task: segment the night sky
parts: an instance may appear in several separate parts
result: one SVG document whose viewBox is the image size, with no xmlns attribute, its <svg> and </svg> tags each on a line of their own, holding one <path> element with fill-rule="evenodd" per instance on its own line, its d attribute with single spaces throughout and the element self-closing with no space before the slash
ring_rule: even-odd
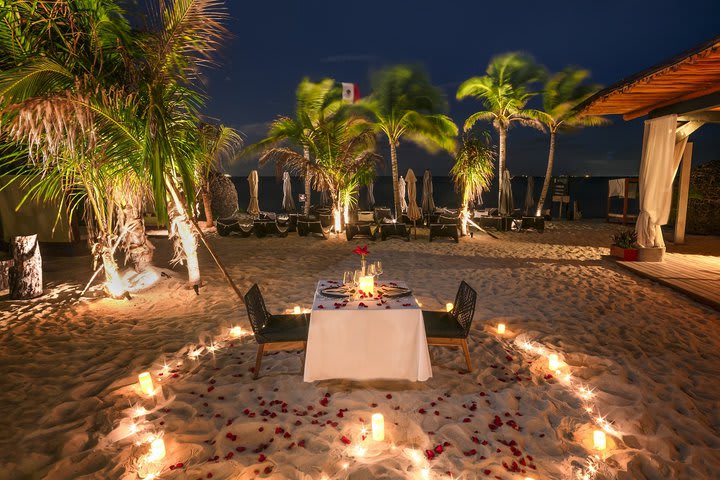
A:
<svg viewBox="0 0 720 480">
<path fill-rule="evenodd" d="M 413 63 L 425 65 L 434 83 L 442 88 L 450 101 L 450 115 L 460 126 L 468 115 L 482 108 L 474 99 L 454 100 L 458 85 L 470 76 L 483 75 L 490 57 L 511 50 L 525 50 L 554 72 L 569 64 L 587 68 L 593 73 L 592 80 L 606 86 L 701 43 L 720 33 L 720 3 L 716 0 L 685 2 L 661 0 L 587 1 L 481 1 L 393 0 L 356 2 L 279 0 L 250 2 L 235 0 L 228 1 L 232 21 L 229 25 L 232 35 L 218 57 L 220 68 L 207 74 L 206 90 L 210 97 L 206 114 L 242 131 L 250 143 L 264 135 L 269 121 L 281 114 L 293 114 L 295 86 L 305 75 L 316 81 L 325 77 L 359 84 L 362 95 L 368 94 L 370 72 L 393 63 Z M 555 174 L 637 175 L 642 138 L 642 120 L 627 122 L 613 115 L 611 125 L 559 136 Z M 508 167 L 513 175 L 544 175 L 549 137 L 530 129 L 514 126 L 508 137 Z M 436 175 L 445 175 L 452 162 L 447 154 L 429 155 L 406 143 L 401 143 L 399 154 L 401 172 L 411 165 L 417 172 L 430 167 Z M 720 158 L 720 126 L 706 125 L 693 135 L 695 164 Z M 257 166 L 253 158 L 228 167 L 229 173 L 244 174 Z"/>
</svg>

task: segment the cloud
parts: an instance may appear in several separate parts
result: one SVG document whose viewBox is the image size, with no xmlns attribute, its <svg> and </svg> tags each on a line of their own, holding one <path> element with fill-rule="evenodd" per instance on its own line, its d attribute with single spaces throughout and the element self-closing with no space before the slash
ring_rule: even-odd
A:
<svg viewBox="0 0 720 480">
<path fill-rule="evenodd" d="M 377 59 L 377 55 L 367 54 L 349 54 L 339 54 L 325 57 L 321 59 L 321 62 L 326 63 L 336 63 L 359 62 L 371 62 Z"/>
</svg>

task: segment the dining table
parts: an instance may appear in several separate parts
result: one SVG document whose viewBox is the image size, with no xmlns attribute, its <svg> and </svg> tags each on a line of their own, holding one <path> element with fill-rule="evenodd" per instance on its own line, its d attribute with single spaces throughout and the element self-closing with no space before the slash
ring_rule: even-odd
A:
<svg viewBox="0 0 720 480">
<path fill-rule="evenodd" d="M 415 381 L 424 381 L 433 377 L 422 312 L 418 303 L 406 283 L 399 281 L 375 281 L 373 295 L 356 291 L 352 296 L 340 297 L 327 295 L 326 290 L 342 286 L 342 282 L 331 280 L 320 280 L 317 285 L 311 312 L 304 370 L 304 382 L 333 379 L 364 380 L 380 380 L 391 379 Z M 408 293 L 402 296 L 392 296 L 389 292 L 397 293 L 400 289 L 407 289 Z"/>
</svg>

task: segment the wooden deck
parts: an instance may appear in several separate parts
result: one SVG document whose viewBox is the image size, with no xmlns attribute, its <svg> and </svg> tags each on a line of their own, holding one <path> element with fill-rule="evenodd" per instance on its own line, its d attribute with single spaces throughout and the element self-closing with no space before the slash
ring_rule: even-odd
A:
<svg viewBox="0 0 720 480">
<path fill-rule="evenodd" d="M 682 292 L 696 300 L 720 310 L 720 257 L 676 254 L 666 253 L 664 262 L 634 262 L 618 261 L 617 263 L 639 275 L 645 277 Z"/>
</svg>

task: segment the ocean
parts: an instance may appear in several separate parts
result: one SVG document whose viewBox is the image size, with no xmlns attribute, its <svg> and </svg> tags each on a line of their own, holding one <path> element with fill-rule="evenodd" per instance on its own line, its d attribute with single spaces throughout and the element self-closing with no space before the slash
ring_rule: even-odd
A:
<svg viewBox="0 0 720 480">
<path fill-rule="evenodd" d="M 570 202 L 570 210 L 576 201 L 583 218 L 605 218 L 607 214 L 608 180 L 620 177 L 590 176 L 580 177 L 559 177 L 568 179 Z M 274 176 L 260 176 L 259 181 L 259 203 L 262 211 L 281 212 L 282 194 L 282 180 Z M 460 199 L 449 176 L 433 176 L 434 203 L 439 207 L 458 208 Z M 392 181 L 390 176 L 381 176 L 376 179 L 374 190 L 376 206 L 392 206 Z M 512 178 L 511 182 L 515 207 L 524 210 L 526 193 L 529 177 L 520 176 Z M 247 206 L 249 198 L 249 187 L 246 177 L 231 177 L 238 193 L 240 210 L 244 210 Z M 487 192 L 482 195 L 484 208 L 497 207 L 497 183 Z M 298 207 L 298 195 L 304 191 L 303 179 L 299 177 L 292 177 L 292 189 L 295 202 Z M 543 177 L 534 177 L 534 201 L 537 202 L 542 187 Z M 615 212 L 622 212 L 622 198 L 612 198 L 611 209 Z M 361 209 L 367 207 L 365 188 L 361 188 L 359 201 Z M 420 204 L 422 191 L 422 172 L 419 172 L 417 200 Z M 629 212 L 637 212 L 638 204 L 636 199 L 630 199 L 629 204 Z M 319 205 L 321 193 L 312 191 L 312 202 Z M 553 204 L 552 215 L 558 217 L 558 204 Z M 552 196 L 552 182 L 548 196 Z M 550 205 L 546 201 L 546 208 Z"/>
</svg>

